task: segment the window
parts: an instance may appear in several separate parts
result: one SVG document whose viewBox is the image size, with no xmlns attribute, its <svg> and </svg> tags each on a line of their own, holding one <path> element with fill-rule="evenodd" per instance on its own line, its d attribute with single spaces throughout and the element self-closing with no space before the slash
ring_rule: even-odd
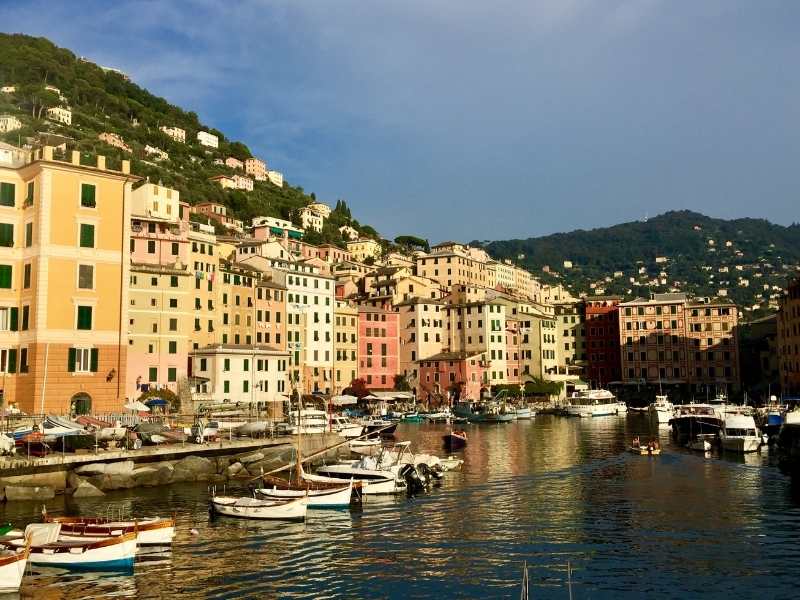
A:
<svg viewBox="0 0 800 600">
<path fill-rule="evenodd" d="M 177 380 L 177 369 L 174 367 L 169 367 L 168 370 L 168 382 L 176 382 Z"/>
<path fill-rule="evenodd" d="M 29 318 L 30 306 L 26 305 L 22 307 L 21 331 L 26 331 L 29 327 Z"/>
<path fill-rule="evenodd" d="M 32 181 L 27 183 L 27 192 L 26 197 L 24 202 L 24 206 L 27 207 L 32 206 L 34 201 L 34 194 L 35 190 L 34 185 L 34 181 Z"/>
<path fill-rule="evenodd" d="M 82 223 L 80 226 L 80 240 L 79 245 L 83 248 L 94 248 L 95 242 L 95 229 L 94 225 Z"/>
<path fill-rule="evenodd" d="M 81 207 L 94 208 L 96 207 L 96 185 L 83 183 L 81 186 Z"/>
<path fill-rule="evenodd" d="M 77 329 L 82 330 L 92 330 L 92 306 L 78 306 L 77 311 Z"/>
<path fill-rule="evenodd" d="M 33 223 L 26 223 L 25 228 L 25 247 L 31 247 L 33 243 Z"/>
<path fill-rule="evenodd" d="M 147 245 L 147 250 L 149 254 L 155 254 L 156 250 L 156 244 L 154 240 L 148 240 Z"/>
<path fill-rule="evenodd" d="M 3 182 L 4 183 L 0 183 L 0 205 L 5 206 L 15 207 L 15 184 Z"/>
<path fill-rule="evenodd" d="M 13 224 L 5 223 L 0 223 L 0 246 L 5 247 L 13 247 L 14 243 L 14 228 Z"/>
<path fill-rule="evenodd" d="M 0 265 L 0 288 L 9 289 L 12 287 L 12 265 Z"/>
<path fill-rule="evenodd" d="M 175 341 L 169 341 L 168 346 L 168 350 L 169 354 L 176 354 L 177 352 L 177 342 Z"/>
<path fill-rule="evenodd" d="M 248 393 L 249 391 L 249 382 L 245 380 L 244 382 L 243 380 L 243 393 Z"/>
<path fill-rule="evenodd" d="M 93 372 L 97 372 L 98 368 L 98 349 L 80 348 L 69 348 L 68 353 L 68 372 L 75 372 L 84 373 Z"/>
<path fill-rule="evenodd" d="M 223 367 L 223 371 L 230 371 L 230 359 L 226 358 L 224 360 Z"/>
<path fill-rule="evenodd" d="M 172 287 L 178 287 L 178 276 L 171 276 L 170 281 L 171 288 Z"/>
<path fill-rule="evenodd" d="M 169 321 L 169 330 L 172 331 L 177 331 L 178 326 L 178 322 L 177 318 L 170 318 Z"/>
<path fill-rule="evenodd" d="M 23 289 L 29 289 L 31 285 L 31 264 L 29 263 L 24 265 L 23 284 Z"/>
<path fill-rule="evenodd" d="M 78 269 L 78 289 L 94 289 L 93 280 L 93 265 L 79 265 Z M 30 267 L 27 264 L 26 267 Z"/>
<path fill-rule="evenodd" d="M 228 393 L 230 393 L 230 381 L 226 380 L 223 383 L 223 392 L 227 394 Z"/>
<path fill-rule="evenodd" d="M 157 382 L 158 378 L 158 368 L 156 367 L 150 367 L 149 370 L 148 377 L 148 381 L 152 383 L 153 383 Z"/>
</svg>

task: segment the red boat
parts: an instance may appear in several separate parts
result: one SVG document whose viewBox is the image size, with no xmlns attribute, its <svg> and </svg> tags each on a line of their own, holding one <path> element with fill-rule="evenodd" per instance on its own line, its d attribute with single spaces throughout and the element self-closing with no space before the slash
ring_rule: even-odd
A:
<svg viewBox="0 0 800 600">
<path fill-rule="evenodd" d="M 461 430 L 453 430 L 448 434 L 444 435 L 443 439 L 445 446 L 452 450 L 464 448 L 467 444 L 467 436 L 465 431 Z"/>
</svg>

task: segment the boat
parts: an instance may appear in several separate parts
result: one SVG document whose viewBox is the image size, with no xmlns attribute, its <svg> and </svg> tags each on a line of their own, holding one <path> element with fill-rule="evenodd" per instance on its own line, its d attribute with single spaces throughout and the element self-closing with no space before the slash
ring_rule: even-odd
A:
<svg viewBox="0 0 800 600">
<path fill-rule="evenodd" d="M 535 412 L 531 407 L 527 406 L 518 406 L 515 410 L 515 414 L 517 419 L 529 419 L 535 416 Z"/>
<path fill-rule="evenodd" d="M 303 434 L 318 434 L 325 433 L 328 429 L 328 416 L 326 412 L 321 410 L 315 409 L 303 408 L 298 411 L 290 412 L 289 417 L 288 426 L 286 430 L 289 435 L 297 435 L 299 431 Z"/>
<path fill-rule="evenodd" d="M 101 537 L 112 537 L 135 532 L 137 546 L 168 546 L 172 544 L 175 536 L 175 520 L 171 518 L 152 517 L 133 520 L 114 520 L 110 518 L 96 517 L 75 517 L 63 516 L 55 517 L 45 516 L 45 523 L 59 523 L 61 527 L 61 535 L 62 539 Z"/>
<path fill-rule="evenodd" d="M 84 540 L 66 540 L 61 537 L 61 523 L 36 523 L 27 525 L 24 535 L 14 538 L 7 536 L 0 539 L 0 543 L 11 549 L 21 549 L 30 544 L 29 563 L 51 567 L 57 567 L 72 570 L 113 571 L 132 570 L 137 547 L 136 533 L 128 533 L 117 536 L 96 538 L 88 538 Z"/>
<path fill-rule="evenodd" d="M 382 441 L 378 438 L 369 438 L 365 439 L 354 439 L 349 442 L 349 447 L 352 452 L 362 455 L 368 455 L 372 454 L 372 449 L 381 447 Z"/>
<path fill-rule="evenodd" d="M 220 430 L 218 421 L 206 421 L 200 418 L 190 429 L 189 434 L 193 442 L 200 444 L 205 442 L 214 440 L 219 437 Z"/>
<path fill-rule="evenodd" d="M 0 594 L 11 593 L 18 592 L 24 575 L 29 558 L 30 550 L 29 546 L 21 549 L 16 548 L 14 549 L 5 548 L 0 554 Z"/>
<path fill-rule="evenodd" d="M 366 433 L 372 437 L 379 435 L 380 436 L 393 436 L 397 427 L 397 422 L 391 422 L 378 418 L 372 418 L 365 421 L 364 425 Z"/>
<path fill-rule="evenodd" d="M 796 409 L 785 414 L 784 421 L 778 437 L 778 456 L 779 466 L 785 471 L 796 473 L 800 470 L 800 409 Z"/>
<path fill-rule="evenodd" d="M 335 479 L 354 480 L 361 481 L 365 494 L 394 494 L 407 492 L 409 482 L 417 475 L 415 463 L 409 463 L 405 455 L 411 443 L 405 442 L 397 445 L 397 452 L 392 448 L 382 448 L 378 456 L 364 456 L 359 460 L 320 466 L 315 475 L 303 474 L 303 478 L 312 481 L 324 481 L 329 482 Z"/>
<path fill-rule="evenodd" d="M 762 441 L 757 429 L 754 418 L 750 415 L 737 412 L 726 412 L 719 435 L 720 445 L 724 451 L 744 453 L 758 451 Z"/>
<path fill-rule="evenodd" d="M 434 412 L 425 413 L 421 413 L 425 420 L 432 423 L 439 423 L 448 422 L 453 416 L 448 407 L 443 410 Z"/>
<path fill-rule="evenodd" d="M 337 487 L 325 487 L 314 489 L 307 484 L 301 489 L 295 489 L 288 481 L 286 486 L 280 487 L 276 484 L 271 487 L 256 488 L 255 492 L 258 497 L 266 500 L 281 501 L 307 497 L 309 508 L 330 508 L 347 507 L 352 503 L 355 489 L 360 489 L 360 483 L 356 485 L 352 478 L 348 483 Z"/>
<path fill-rule="evenodd" d="M 77 423 L 85 427 L 87 431 L 94 434 L 98 441 L 104 442 L 117 441 L 124 439 L 127 433 L 127 428 L 123 427 L 118 420 L 115 424 L 84 415 L 76 417 Z"/>
<path fill-rule="evenodd" d="M 655 400 L 648 408 L 648 412 L 652 421 L 660 426 L 668 426 L 674 414 L 674 405 L 668 400 L 668 396 L 664 394 L 660 394 L 655 396 Z"/>
<path fill-rule="evenodd" d="M 662 454 L 660 446 L 656 440 L 652 440 L 646 444 L 642 444 L 637 436 L 627 450 L 633 454 L 642 455 L 653 456 Z"/>
<path fill-rule="evenodd" d="M 348 439 L 360 437 L 363 432 L 363 425 L 351 421 L 348 417 L 337 415 L 332 415 L 330 419 L 330 426 L 331 430 Z"/>
<path fill-rule="evenodd" d="M 444 445 L 451 450 L 463 449 L 467 444 L 467 436 L 465 431 L 461 430 L 453 430 L 449 433 L 444 435 L 443 438 Z"/>
<path fill-rule="evenodd" d="M 568 402 L 564 409 L 566 415 L 570 416 L 585 417 L 594 417 L 614 415 L 620 414 L 620 407 L 613 393 L 604 389 L 598 390 L 586 390 L 576 391 L 569 397 Z"/>
<path fill-rule="evenodd" d="M 460 469 L 463 464 L 464 464 L 464 460 L 453 456 L 448 456 L 450 457 L 440 459 L 440 464 L 444 472 Z"/>
<path fill-rule="evenodd" d="M 284 500 L 263 500 L 251 497 L 216 496 L 212 489 L 211 509 L 215 514 L 240 518 L 264 520 L 278 520 L 301 521 L 305 519 L 309 502 L 305 495 L 299 498 Z"/>
<path fill-rule="evenodd" d="M 257 420 L 242 424 L 234 430 L 234 434 L 241 436 L 260 436 L 265 434 L 270 427 L 269 421 Z"/>
<path fill-rule="evenodd" d="M 400 421 L 406 423 L 420 423 L 424 420 L 424 416 L 415 411 L 413 412 L 406 413 L 401 417 Z"/>
<path fill-rule="evenodd" d="M 673 437 L 680 443 L 684 444 L 702 434 L 708 434 L 717 435 L 722 426 L 722 418 L 715 408 L 709 404 L 693 404 L 675 405 L 675 412 L 671 421 Z"/>
<path fill-rule="evenodd" d="M 716 438 L 715 434 L 699 434 L 694 439 L 687 442 L 686 447 L 691 450 L 703 452 L 711 452 L 713 445 L 713 443 Z"/>
<path fill-rule="evenodd" d="M 466 418 L 468 422 L 475 423 L 504 423 L 511 422 L 513 418 L 512 412 L 506 410 L 504 406 L 499 403 L 493 402 L 475 402 L 467 400 L 456 403 L 453 408 L 455 416 Z"/>
</svg>

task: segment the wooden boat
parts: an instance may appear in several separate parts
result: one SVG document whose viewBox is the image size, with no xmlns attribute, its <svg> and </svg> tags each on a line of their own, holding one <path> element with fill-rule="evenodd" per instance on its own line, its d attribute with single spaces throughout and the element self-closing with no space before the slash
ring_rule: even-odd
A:
<svg viewBox="0 0 800 600">
<path fill-rule="evenodd" d="M 108 442 L 109 441 L 118 441 L 124 439 L 128 430 L 117 422 L 116 424 L 110 423 L 84 415 L 76 418 L 77 423 L 84 426 L 90 433 L 94 433 L 98 441 Z"/>
<path fill-rule="evenodd" d="M 639 455 L 650 455 L 648 456 L 660 455 L 661 449 L 658 447 L 635 445 L 629 447 L 629 452 Z"/>
<path fill-rule="evenodd" d="M 72 538 L 112 537 L 135 532 L 138 546 L 168 546 L 172 544 L 175 536 L 175 522 L 173 518 L 165 518 L 155 517 L 133 520 L 116 520 L 100 517 L 71 517 L 67 516 L 53 517 L 45 516 L 45 523 L 59 523 L 61 527 L 61 539 Z"/>
<path fill-rule="evenodd" d="M 461 430 L 454 430 L 447 434 L 443 435 L 443 439 L 445 446 L 451 450 L 462 449 L 467 445 L 467 436 L 465 431 Z"/>
<path fill-rule="evenodd" d="M 30 547 L 27 546 L 21 549 L 6 549 L 0 553 L 0 593 L 13 593 L 19 590 L 26 568 L 30 553 Z"/>
<path fill-rule="evenodd" d="M 312 489 L 309 481 L 304 488 L 293 487 L 289 482 L 283 487 L 274 486 L 255 489 L 255 493 L 258 497 L 266 500 L 279 501 L 308 497 L 308 508 L 331 508 L 346 507 L 350 505 L 355 497 L 360 499 L 360 494 L 354 495 L 354 490 L 361 491 L 360 481 L 357 485 L 352 478 L 347 485 L 338 485 L 322 484 L 325 486 L 318 489 Z"/>
<path fill-rule="evenodd" d="M 264 500 L 248 497 L 216 496 L 212 494 L 211 503 L 211 508 L 213 512 L 219 515 L 241 518 L 264 520 L 288 520 L 301 521 L 305 519 L 309 502 L 306 496 L 294 499 L 277 501 L 273 500 Z"/>
<path fill-rule="evenodd" d="M 12 539 L 4 538 L 0 541 L 7 549 L 21 549 L 30 543 L 30 553 L 29 560 L 32 564 L 76 570 L 111 571 L 132 570 L 137 547 L 136 534 L 132 533 L 109 537 L 72 541 L 62 539 L 60 533 L 61 523 L 38 523 L 27 525 L 24 536 Z"/>
</svg>

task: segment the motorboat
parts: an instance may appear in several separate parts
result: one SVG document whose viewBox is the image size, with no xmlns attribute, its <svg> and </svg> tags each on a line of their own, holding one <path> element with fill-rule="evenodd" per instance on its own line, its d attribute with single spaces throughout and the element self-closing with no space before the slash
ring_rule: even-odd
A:
<svg viewBox="0 0 800 600">
<path fill-rule="evenodd" d="M 443 436 L 444 445 L 451 450 L 463 449 L 467 444 L 467 435 L 465 431 L 461 430 L 453 430 Z"/>
<path fill-rule="evenodd" d="M 75 570 L 108 571 L 132 571 L 137 547 L 136 534 L 132 532 L 117 536 L 72 540 L 64 539 L 61 535 L 61 523 L 35 523 L 27 526 L 23 534 L 15 538 L 11 533 L 0 539 L 0 544 L 11 549 L 23 549 L 30 543 L 30 553 L 29 560 L 31 564 Z"/>
<path fill-rule="evenodd" d="M 717 435 L 722 427 L 722 418 L 719 412 L 710 404 L 693 404 L 675 405 L 675 411 L 671 422 L 673 435 L 680 443 L 684 444 L 702 434 Z"/>
<path fill-rule="evenodd" d="M 694 451 L 707 452 L 711 452 L 716 436 L 713 434 L 699 434 L 694 439 L 687 442 L 686 445 L 687 448 Z"/>
<path fill-rule="evenodd" d="M 669 400 L 667 394 L 660 394 L 655 396 L 655 401 L 649 405 L 648 410 L 651 420 L 661 426 L 668 426 L 674 414 L 674 406 Z"/>
<path fill-rule="evenodd" d="M 451 419 L 453 415 L 451 411 L 446 407 L 445 409 L 436 412 L 432 412 L 421 414 L 428 422 L 435 423 L 440 423 L 447 422 Z"/>
<path fill-rule="evenodd" d="M 453 411 L 456 416 L 465 418 L 472 423 L 505 423 L 513 421 L 512 411 L 508 411 L 504 405 L 494 402 L 475 402 L 467 400 L 458 402 L 454 405 Z"/>
<path fill-rule="evenodd" d="M 615 414 L 621 415 L 626 414 L 628 411 L 627 403 L 621 400 L 617 400 L 616 404 L 617 406 L 617 413 Z"/>
<path fill-rule="evenodd" d="M 515 414 L 517 419 L 529 419 L 535 416 L 535 412 L 531 407 L 527 406 L 519 406 L 515 408 Z"/>
<path fill-rule="evenodd" d="M 29 558 L 30 548 L 25 547 L 21 548 L 5 548 L 0 553 L 0 594 L 15 593 L 19 591 Z"/>
<path fill-rule="evenodd" d="M 235 429 L 234 432 L 236 435 L 248 437 L 252 436 L 256 436 L 256 437 L 264 435 L 270 427 L 269 421 L 257 420 L 244 423 Z"/>
<path fill-rule="evenodd" d="M 720 445 L 724 451 L 744 453 L 758 451 L 762 441 L 757 429 L 754 418 L 750 415 L 737 412 L 727 412 L 723 420 L 722 427 L 719 433 Z"/>
<path fill-rule="evenodd" d="M 391 422 L 375 417 L 367 419 L 364 423 L 364 427 L 367 434 L 371 436 L 393 436 L 397 427 L 397 422 Z"/>
<path fill-rule="evenodd" d="M 404 456 L 409 446 L 407 442 L 397 446 L 399 452 L 395 453 L 393 448 L 383 448 L 378 456 L 364 456 L 359 460 L 320 466 L 317 470 L 316 477 L 323 477 L 328 483 L 332 479 L 347 480 L 351 479 L 361 481 L 365 494 L 394 494 L 406 492 L 408 488 L 408 480 L 412 470 L 416 475 L 416 468 L 414 464 L 410 464 Z M 303 477 L 311 481 L 321 481 L 313 475 L 304 474 Z"/>
<path fill-rule="evenodd" d="M 49 523 L 59 523 L 61 527 L 61 538 L 68 540 L 98 537 L 112 537 L 135 532 L 137 546 L 168 546 L 172 544 L 175 536 L 175 520 L 171 518 L 152 517 L 133 520 L 114 520 L 110 518 L 96 517 L 71 517 L 67 516 L 53 517 L 46 516 L 45 521 Z"/>
<path fill-rule="evenodd" d="M 277 501 L 283 501 L 307 497 L 309 508 L 336 508 L 349 506 L 352 502 L 354 497 L 354 489 L 360 490 L 360 483 L 356 484 L 352 478 L 349 482 L 335 487 L 331 486 L 314 489 L 307 484 L 303 487 L 297 488 L 288 483 L 284 486 L 279 487 L 276 483 L 271 487 L 256 488 L 255 492 L 258 497 L 266 500 Z"/>
<path fill-rule="evenodd" d="M 212 490 L 211 509 L 215 514 L 232 517 L 261 520 L 276 520 L 301 521 L 306 518 L 309 501 L 305 494 L 299 498 L 280 500 L 270 500 L 251 497 L 217 496 Z"/>
<path fill-rule="evenodd" d="M 586 417 L 594 417 L 614 415 L 620 414 L 620 407 L 613 393 L 607 390 L 602 389 L 598 390 L 586 390 L 576 391 L 572 393 L 565 408 L 565 414 L 569 416 Z"/>
<path fill-rule="evenodd" d="M 289 412 L 289 419 L 287 433 L 291 435 L 297 435 L 298 433 L 307 434 L 318 434 L 325 433 L 328 429 L 328 416 L 326 412 L 318 409 L 303 408 L 298 411 Z"/>
<path fill-rule="evenodd" d="M 409 412 L 402 415 L 400 421 L 406 423 L 419 423 L 423 421 L 425 417 L 416 411 L 412 411 L 414 412 Z"/>
<path fill-rule="evenodd" d="M 359 423 L 351 421 L 348 417 L 337 415 L 332 415 L 330 418 L 330 428 L 343 437 L 348 439 L 360 437 L 362 435 L 364 427 Z"/>
</svg>

